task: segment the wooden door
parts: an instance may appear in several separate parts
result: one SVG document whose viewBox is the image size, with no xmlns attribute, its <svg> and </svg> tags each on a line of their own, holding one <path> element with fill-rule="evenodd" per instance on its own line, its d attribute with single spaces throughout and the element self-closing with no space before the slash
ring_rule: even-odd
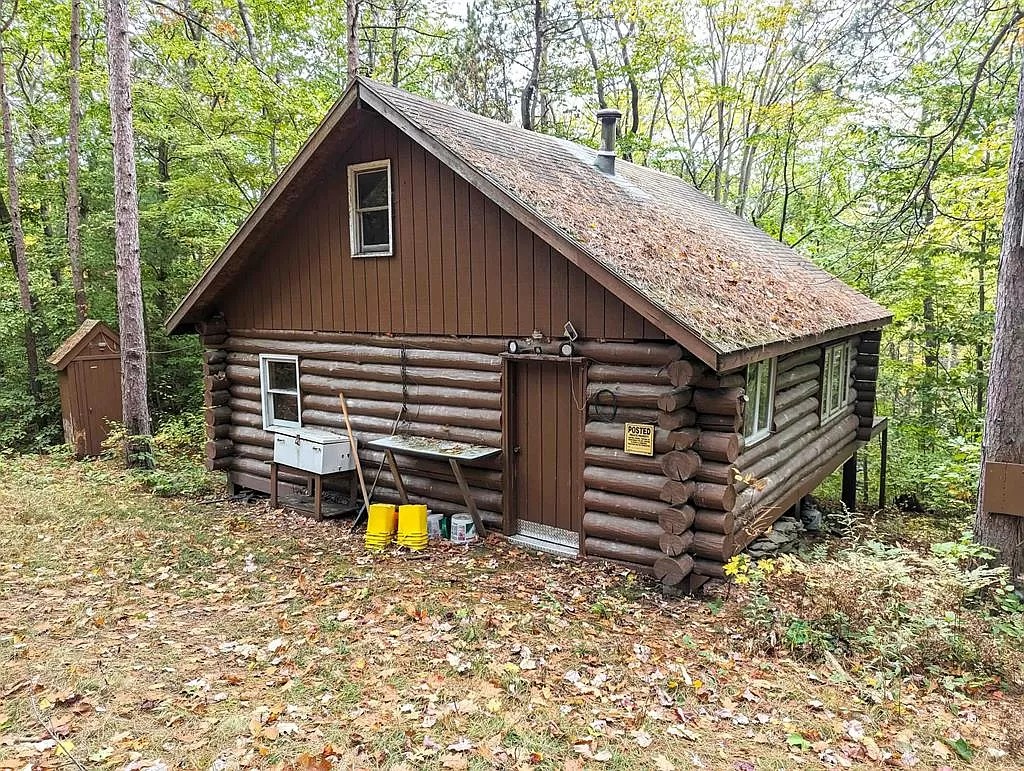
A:
<svg viewBox="0 0 1024 771">
<path fill-rule="evenodd" d="M 514 521 L 510 531 L 568 546 L 578 547 L 582 516 L 582 469 L 585 386 L 582 363 L 561 358 L 553 361 L 523 360 L 512 362 L 510 382 L 512 392 L 508 402 L 512 408 L 510 431 Z"/>
<path fill-rule="evenodd" d="M 108 421 L 118 421 L 122 420 L 120 364 L 119 358 L 111 357 L 85 358 L 72 364 L 76 367 L 79 386 L 79 404 L 84 407 L 85 414 L 79 418 L 79 428 L 85 429 L 85 454 L 90 455 L 99 455 L 103 450 L 102 444 L 108 433 Z"/>
</svg>

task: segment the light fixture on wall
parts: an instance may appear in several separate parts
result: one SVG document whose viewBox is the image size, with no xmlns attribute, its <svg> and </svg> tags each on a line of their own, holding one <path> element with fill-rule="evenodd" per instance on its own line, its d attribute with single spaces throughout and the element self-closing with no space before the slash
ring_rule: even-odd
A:
<svg viewBox="0 0 1024 771">
<path fill-rule="evenodd" d="M 576 352 L 575 347 L 572 342 L 568 341 L 560 343 L 558 351 L 560 356 L 565 357 L 570 357 L 574 356 Z"/>
<path fill-rule="evenodd" d="M 515 340 L 509 340 L 506 347 L 509 354 L 516 354 L 520 352 L 521 348 L 519 341 Z"/>
</svg>

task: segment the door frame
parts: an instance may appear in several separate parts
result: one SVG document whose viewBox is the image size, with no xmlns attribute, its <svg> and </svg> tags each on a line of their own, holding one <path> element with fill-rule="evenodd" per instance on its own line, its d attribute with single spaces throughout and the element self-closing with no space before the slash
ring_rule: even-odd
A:
<svg viewBox="0 0 1024 771">
<path fill-rule="evenodd" d="M 502 463 L 503 496 L 502 501 L 502 531 L 505 536 L 515 535 L 518 518 L 518 508 L 515 459 L 514 455 L 516 415 L 515 371 L 517 363 L 536 362 L 544 364 L 562 364 L 570 367 L 570 376 L 575 379 L 573 388 L 579 387 L 583 400 L 580 428 L 575 439 L 576 461 L 572 470 L 573 478 L 577 480 L 580 493 L 572 502 L 574 514 L 578 514 L 580 543 L 580 556 L 585 556 L 583 545 L 582 519 L 585 513 L 583 502 L 584 485 L 583 480 L 585 444 L 585 430 L 589 405 L 587 395 L 589 359 L 581 356 L 564 357 L 555 355 L 531 354 L 511 354 L 503 353 L 501 374 L 502 380 L 501 401 Z"/>
</svg>

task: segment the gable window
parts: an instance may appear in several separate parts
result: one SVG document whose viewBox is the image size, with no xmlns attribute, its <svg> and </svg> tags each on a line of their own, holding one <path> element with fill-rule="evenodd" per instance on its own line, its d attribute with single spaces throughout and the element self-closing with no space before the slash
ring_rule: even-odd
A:
<svg viewBox="0 0 1024 771">
<path fill-rule="evenodd" d="M 746 375 L 746 401 L 744 425 L 744 436 L 748 446 L 769 436 L 773 417 L 774 405 L 775 370 L 775 359 L 748 364 Z"/>
<path fill-rule="evenodd" d="M 849 346 L 845 343 L 826 347 L 823 363 L 821 398 L 821 418 L 822 424 L 838 415 L 846 408 L 849 383 Z"/>
<path fill-rule="evenodd" d="M 390 256 L 393 252 L 391 176 L 390 159 L 348 166 L 349 183 L 351 250 L 352 257 L 367 256 Z"/>
<path fill-rule="evenodd" d="M 281 427 L 301 427 L 301 418 L 298 357 L 294 356 L 260 354 L 260 378 L 264 428 L 270 430 Z"/>
</svg>

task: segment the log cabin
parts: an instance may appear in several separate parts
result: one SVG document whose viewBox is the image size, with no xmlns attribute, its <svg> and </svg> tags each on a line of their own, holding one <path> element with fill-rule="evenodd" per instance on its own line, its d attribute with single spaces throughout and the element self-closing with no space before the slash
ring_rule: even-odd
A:
<svg viewBox="0 0 1024 771">
<path fill-rule="evenodd" d="M 343 428 L 337 393 L 345 391 L 358 442 L 397 433 L 495 448 L 501 452 L 465 475 L 486 525 L 527 546 L 613 562 L 652 575 L 677 591 L 693 591 L 854 454 L 872 436 L 880 334 L 892 316 L 883 308 L 680 179 L 615 157 L 615 110 L 600 111 L 600 150 L 491 120 L 360 77 L 350 86 L 165 324 L 171 333 L 199 333 L 204 347 L 209 466 L 226 471 L 231 485 L 266 491 L 275 430 Z M 410 495 L 441 512 L 462 511 L 462 496 L 441 463 L 415 458 L 400 474 Z M 378 500 L 396 500 L 396 479 L 384 470 L 375 491 Z M 358 457 L 375 469 L 382 455 L 362 446 Z"/>
</svg>

